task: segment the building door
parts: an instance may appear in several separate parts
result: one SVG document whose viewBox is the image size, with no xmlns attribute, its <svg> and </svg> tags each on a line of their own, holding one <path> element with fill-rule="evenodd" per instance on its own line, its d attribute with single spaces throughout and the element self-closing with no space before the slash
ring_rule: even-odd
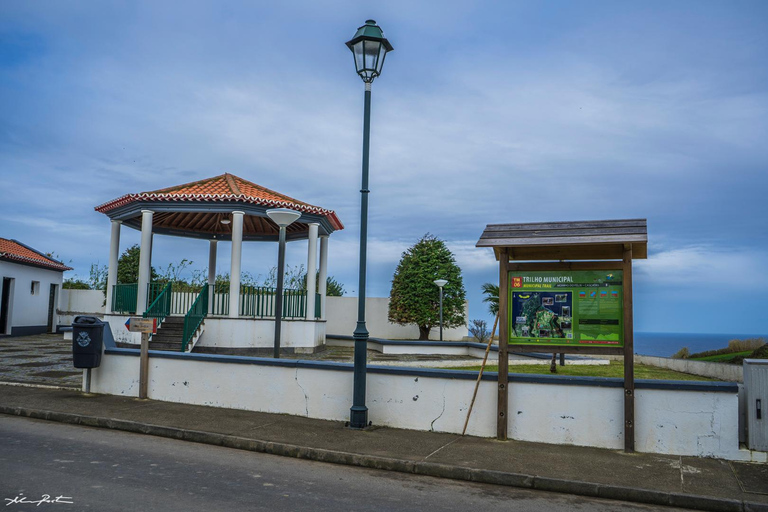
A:
<svg viewBox="0 0 768 512">
<path fill-rule="evenodd" d="M 13 279 L 5 277 L 2 282 L 2 291 L 0 295 L 0 335 L 9 334 L 9 330 L 10 304 L 10 296 L 11 286 Z"/>
<path fill-rule="evenodd" d="M 47 328 L 48 332 L 52 332 L 55 330 L 54 319 L 55 314 L 56 310 L 56 298 L 57 284 L 51 284 L 50 287 Z"/>
</svg>

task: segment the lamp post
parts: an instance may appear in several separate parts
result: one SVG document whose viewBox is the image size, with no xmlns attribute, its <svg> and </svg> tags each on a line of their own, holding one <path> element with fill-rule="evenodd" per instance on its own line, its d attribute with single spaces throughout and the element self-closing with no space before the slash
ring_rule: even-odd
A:
<svg viewBox="0 0 768 512">
<path fill-rule="evenodd" d="M 432 282 L 439 287 L 439 297 L 440 295 L 439 304 L 440 326 L 440 341 L 443 342 L 443 288 L 449 281 L 442 279 L 439 279 Z"/>
<path fill-rule="evenodd" d="M 354 341 L 354 351 L 353 404 L 350 411 L 350 428 L 361 429 L 367 425 L 368 410 L 365 404 L 366 390 L 366 365 L 368 333 L 365 320 L 367 231 L 369 155 L 371 86 L 374 79 L 380 76 L 386 53 L 394 49 L 374 20 L 367 20 L 363 26 L 359 27 L 353 38 L 345 44 L 353 53 L 356 71 L 365 84 L 362 166 L 361 211 L 358 317 L 356 328 L 353 335 Z"/>
<path fill-rule="evenodd" d="M 282 315 L 284 270 L 285 258 L 286 228 L 300 217 L 302 214 L 296 211 L 284 208 L 266 210 L 268 216 L 279 228 L 278 274 L 277 275 L 277 285 L 275 297 L 275 324 L 274 347 L 274 358 L 280 358 L 280 346 Z"/>
</svg>

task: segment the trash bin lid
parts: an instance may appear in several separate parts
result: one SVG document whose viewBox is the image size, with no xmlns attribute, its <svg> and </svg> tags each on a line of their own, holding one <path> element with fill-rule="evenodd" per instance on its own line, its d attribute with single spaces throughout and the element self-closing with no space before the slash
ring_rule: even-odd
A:
<svg viewBox="0 0 768 512">
<path fill-rule="evenodd" d="M 92 325 L 104 323 L 98 318 L 93 316 L 76 316 L 73 322 L 73 325 L 77 324 L 82 325 Z"/>
</svg>

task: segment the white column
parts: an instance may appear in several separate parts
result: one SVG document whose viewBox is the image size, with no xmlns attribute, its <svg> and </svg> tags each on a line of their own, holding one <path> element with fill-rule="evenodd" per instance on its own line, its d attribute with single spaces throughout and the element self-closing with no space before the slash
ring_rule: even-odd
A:
<svg viewBox="0 0 768 512">
<path fill-rule="evenodd" d="M 318 223 L 308 223 L 308 248 L 307 271 L 307 296 L 306 319 L 310 320 L 314 320 L 315 316 L 315 303 L 317 271 L 317 253 Z"/>
<path fill-rule="evenodd" d="M 234 318 L 239 317 L 240 289 L 241 267 L 243 228 L 244 211 L 234 211 L 232 214 L 232 242 L 231 257 L 230 280 L 230 296 L 229 317 Z"/>
<path fill-rule="evenodd" d="M 216 269 L 217 247 L 217 240 L 210 240 L 209 247 L 208 277 L 209 293 L 208 313 L 212 315 L 214 306 L 215 292 L 214 285 L 215 287 Z"/>
<path fill-rule="evenodd" d="M 117 280 L 117 270 L 119 255 L 120 231 L 122 222 L 118 220 L 111 220 L 111 230 L 110 247 L 106 294 L 106 312 L 111 314 L 112 310 L 113 290 Z"/>
<path fill-rule="evenodd" d="M 326 308 L 327 286 L 327 271 L 328 249 L 328 243 L 329 239 L 328 235 L 320 236 L 320 253 L 319 276 L 319 292 L 321 296 L 321 319 L 326 320 Z"/>
<path fill-rule="evenodd" d="M 139 270 L 137 296 L 137 306 L 136 311 L 137 315 L 143 314 L 147 307 L 147 297 L 148 287 L 151 277 L 151 255 L 152 233 L 153 212 L 149 210 L 142 210 L 142 221 L 140 253 Z"/>
</svg>

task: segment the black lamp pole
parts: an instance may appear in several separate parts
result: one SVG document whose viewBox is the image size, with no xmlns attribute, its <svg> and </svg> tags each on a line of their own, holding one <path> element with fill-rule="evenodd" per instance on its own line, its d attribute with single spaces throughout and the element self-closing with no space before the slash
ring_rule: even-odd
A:
<svg viewBox="0 0 768 512">
<path fill-rule="evenodd" d="M 275 314 L 275 322 L 274 341 L 273 358 L 280 358 L 281 332 L 281 327 L 283 312 L 283 291 L 285 259 L 285 251 L 287 227 L 300 217 L 302 214 L 296 211 L 284 208 L 271 209 L 266 211 L 268 217 L 277 225 L 279 230 L 278 239 L 279 243 L 277 275 L 277 287 L 275 293 L 275 302 L 274 306 Z"/>
<path fill-rule="evenodd" d="M 350 410 L 350 428 L 357 429 L 365 428 L 368 423 L 368 409 L 365 403 L 366 395 L 367 343 L 369 336 L 365 319 L 368 201 L 370 120 L 371 98 L 371 85 L 375 77 L 380 75 L 386 53 L 393 49 L 374 20 L 367 20 L 365 24 L 359 28 L 352 40 L 346 43 L 353 53 L 357 72 L 365 83 L 363 142 L 362 165 L 361 211 L 358 316 L 356 328 L 353 334 L 354 346 L 353 404 Z"/>
</svg>

